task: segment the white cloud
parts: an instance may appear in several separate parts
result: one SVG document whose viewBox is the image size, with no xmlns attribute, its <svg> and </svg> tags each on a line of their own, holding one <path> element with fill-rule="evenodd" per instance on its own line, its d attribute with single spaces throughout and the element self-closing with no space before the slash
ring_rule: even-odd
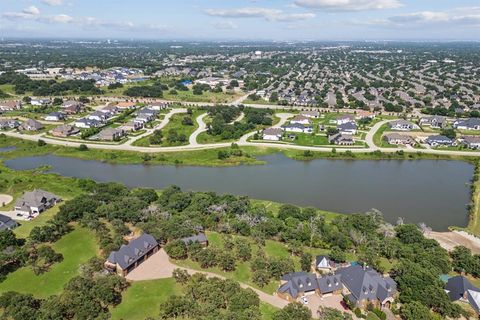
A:
<svg viewBox="0 0 480 320">
<path fill-rule="evenodd" d="M 212 24 L 213 27 L 217 29 L 224 30 L 231 30 L 238 29 L 238 25 L 231 21 L 219 21 L 221 22 L 216 22 Z"/>
<path fill-rule="evenodd" d="M 312 9 L 322 9 L 334 11 L 353 11 L 372 10 L 393 9 L 401 7 L 402 3 L 398 0 L 295 0 L 294 4 L 301 7 Z"/>
<path fill-rule="evenodd" d="M 457 8 L 454 8 L 448 11 L 426 11 L 409 13 L 390 17 L 386 20 L 394 25 L 419 24 L 433 24 L 437 23 L 463 25 L 480 26 L 480 7 L 461 7 Z"/>
<path fill-rule="evenodd" d="M 43 17 L 40 20 L 51 23 L 70 23 L 74 21 L 74 18 L 68 15 L 64 14 L 57 14 L 59 15 L 55 15 Z"/>
<path fill-rule="evenodd" d="M 21 11 L 22 12 L 6 12 L 1 15 L 4 17 L 10 19 L 35 19 L 40 15 L 40 11 L 37 7 L 33 6 L 29 6 Z"/>
<path fill-rule="evenodd" d="M 60 6 L 64 4 L 64 1 L 62 0 L 42 0 L 42 4 L 43 3 L 50 6 Z"/>
<path fill-rule="evenodd" d="M 26 14 L 34 15 L 38 15 L 40 14 L 40 10 L 36 7 L 35 6 L 31 6 L 29 7 L 24 9 L 22 12 Z"/>
<path fill-rule="evenodd" d="M 281 10 L 268 8 L 256 7 L 244 7 L 246 8 L 226 9 L 207 9 L 206 12 L 209 16 L 228 18 L 263 18 L 269 21 L 278 21 L 282 22 L 291 21 L 311 19 L 317 16 L 313 13 L 293 13 L 291 14 L 285 13 Z"/>
<path fill-rule="evenodd" d="M 223 17 L 236 18 L 263 17 L 268 17 L 275 16 L 282 13 L 281 10 L 265 8 L 257 7 L 244 7 L 246 8 L 228 9 L 206 9 L 206 13 L 211 16 Z"/>
</svg>

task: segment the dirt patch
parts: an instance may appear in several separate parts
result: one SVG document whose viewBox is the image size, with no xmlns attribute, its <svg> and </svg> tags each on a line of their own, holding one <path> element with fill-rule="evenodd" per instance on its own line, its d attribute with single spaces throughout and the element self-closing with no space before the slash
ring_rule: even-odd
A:
<svg viewBox="0 0 480 320">
<path fill-rule="evenodd" d="M 6 206 L 7 205 L 13 201 L 13 197 L 9 195 L 4 194 L 0 194 L 0 207 Z"/>
<path fill-rule="evenodd" d="M 432 232 L 425 233 L 425 237 L 438 241 L 441 246 L 445 249 L 449 251 L 453 250 L 457 246 L 463 246 L 470 249 L 474 254 L 480 254 L 480 239 L 463 231 L 441 232 Z"/>
</svg>

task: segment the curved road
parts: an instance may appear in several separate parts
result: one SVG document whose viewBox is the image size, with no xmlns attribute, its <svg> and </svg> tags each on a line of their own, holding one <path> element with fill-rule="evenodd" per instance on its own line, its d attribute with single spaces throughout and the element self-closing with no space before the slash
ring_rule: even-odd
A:
<svg viewBox="0 0 480 320">
<path fill-rule="evenodd" d="M 203 132 L 207 131 L 207 126 L 205 122 L 203 120 L 207 115 L 207 113 L 204 113 L 202 114 L 196 118 L 196 121 L 198 124 L 199 125 L 197 129 L 190 135 L 189 140 L 189 145 L 192 146 L 196 146 L 198 147 L 199 145 L 197 141 L 197 137 Z"/>
<path fill-rule="evenodd" d="M 171 147 L 140 147 L 131 145 L 131 143 L 145 136 L 145 134 L 135 137 L 133 141 L 118 145 L 110 144 L 99 144 L 84 142 L 67 141 L 45 137 L 41 134 L 33 135 L 23 134 L 16 132 L 6 132 L 3 134 L 13 137 L 33 141 L 37 141 L 41 139 L 50 144 L 54 145 L 78 148 L 81 144 L 85 144 L 88 148 L 97 149 L 125 151 L 133 151 L 145 153 L 150 153 L 173 152 L 212 149 L 231 146 L 231 143 L 191 144 L 183 146 Z M 267 142 L 247 142 L 248 138 L 256 133 L 254 131 L 243 136 L 237 143 L 240 146 L 252 146 L 282 149 L 300 150 L 303 151 L 308 150 L 322 152 L 331 152 L 333 147 L 320 147 L 304 146 Z M 374 135 L 382 125 L 390 121 L 385 120 L 375 124 L 367 134 L 366 138 L 367 148 L 337 148 L 336 152 L 344 152 L 349 151 L 353 153 L 365 153 L 379 151 L 386 153 L 393 153 L 399 150 L 395 148 L 385 148 L 377 147 L 372 140 Z M 476 157 L 480 156 L 480 151 L 459 151 L 447 150 L 425 149 L 420 150 L 411 148 L 413 149 L 400 149 L 407 153 L 424 153 L 442 155 L 474 156 Z M 273 127 L 279 127 L 288 119 L 287 114 L 277 114 L 282 119 Z M 166 118 L 156 128 L 167 125 Z M 178 109 L 175 113 L 181 113 L 183 109 Z"/>
</svg>

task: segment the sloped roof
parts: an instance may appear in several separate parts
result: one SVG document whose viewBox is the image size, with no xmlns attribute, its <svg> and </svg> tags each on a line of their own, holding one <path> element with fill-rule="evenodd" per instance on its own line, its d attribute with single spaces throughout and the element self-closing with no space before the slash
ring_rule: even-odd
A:
<svg viewBox="0 0 480 320">
<path fill-rule="evenodd" d="M 343 289 L 343 285 L 341 281 L 341 275 L 327 275 L 329 276 L 325 276 L 318 279 L 318 283 L 320 291 L 323 294 Z"/>
<path fill-rule="evenodd" d="M 207 238 L 205 234 L 203 233 L 198 233 L 200 234 L 188 237 L 182 238 L 181 241 L 182 241 L 186 244 L 197 242 L 201 243 L 206 242 L 207 242 Z"/>
<path fill-rule="evenodd" d="M 118 264 L 124 271 L 126 269 L 142 258 L 149 251 L 154 247 L 158 246 L 158 242 L 156 241 L 154 237 L 148 234 L 144 234 L 137 238 L 133 240 L 128 244 L 123 246 L 117 251 L 112 251 L 108 257 L 107 261 L 114 264 Z"/>
<path fill-rule="evenodd" d="M 40 189 L 36 189 L 31 192 L 25 192 L 23 196 L 16 201 L 15 207 L 38 207 L 48 202 L 55 200 L 57 201 L 62 199 L 60 197 L 48 192 Z"/>
<path fill-rule="evenodd" d="M 289 293 L 292 297 L 296 298 L 299 292 L 308 292 L 317 290 L 319 288 L 316 276 L 313 274 L 308 273 L 301 271 L 303 272 L 296 272 L 287 274 L 282 277 L 282 281 L 288 281 L 277 290 L 281 293 Z"/>
<path fill-rule="evenodd" d="M 464 294 L 469 290 L 480 291 L 480 290 L 472 285 L 469 281 L 469 280 L 462 276 L 457 276 L 450 278 L 447 282 L 445 289 L 451 301 L 456 301 L 462 298 L 463 298 Z"/>
<path fill-rule="evenodd" d="M 366 299 L 371 300 L 378 300 L 382 301 L 389 297 L 394 295 L 396 291 L 396 284 L 391 278 L 384 278 L 376 271 L 370 268 L 364 268 L 358 265 L 357 265 L 339 269 L 337 272 L 341 277 L 342 282 L 349 290 L 357 301 Z"/>
</svg>

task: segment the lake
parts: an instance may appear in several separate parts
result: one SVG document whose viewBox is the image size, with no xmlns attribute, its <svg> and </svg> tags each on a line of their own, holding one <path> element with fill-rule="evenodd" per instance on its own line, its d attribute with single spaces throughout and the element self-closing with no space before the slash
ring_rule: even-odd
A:
<svg viewBox="0 0 480 320">
<path fill-rule="evenodd" d="M 121 182 L 130 187 L 142 187 L 163 188 L 173 184 L 180 186 L 185 190 L 212 191 L 248 196 L 255 198 L 295 204 L 301 206 L 312 206 L 325 210 L 342 213 L 365 212 L 373 208 L 380 210 L 388 221 L 394 223 L 398 217 L 403 217 L 407 223 L 415 223 L 424 222 L 435 230 L 444 231 L 450 226 L 467 226 L 468 216 L 466 205 L 470 202 L 469 195 L 469 183 L 474 171 L 473 165 L 459 161 L 429 160 L 335 160 L 323 159 L 304 162 L 292 160 L 280 154 L 275 154 L 261 158 L 267 161 L 267 165 L 227 167 L 196 167 L 144 165 L 122 165 L 48 155 L 15 159 L 4 161 L 8 167 L 19 170 L 30 169 L 48 165 L 52 167 L 50 171 L 61 175 L 82 178 L 91 178 L 100 182 L 114 181 Z"/>
</svg>

